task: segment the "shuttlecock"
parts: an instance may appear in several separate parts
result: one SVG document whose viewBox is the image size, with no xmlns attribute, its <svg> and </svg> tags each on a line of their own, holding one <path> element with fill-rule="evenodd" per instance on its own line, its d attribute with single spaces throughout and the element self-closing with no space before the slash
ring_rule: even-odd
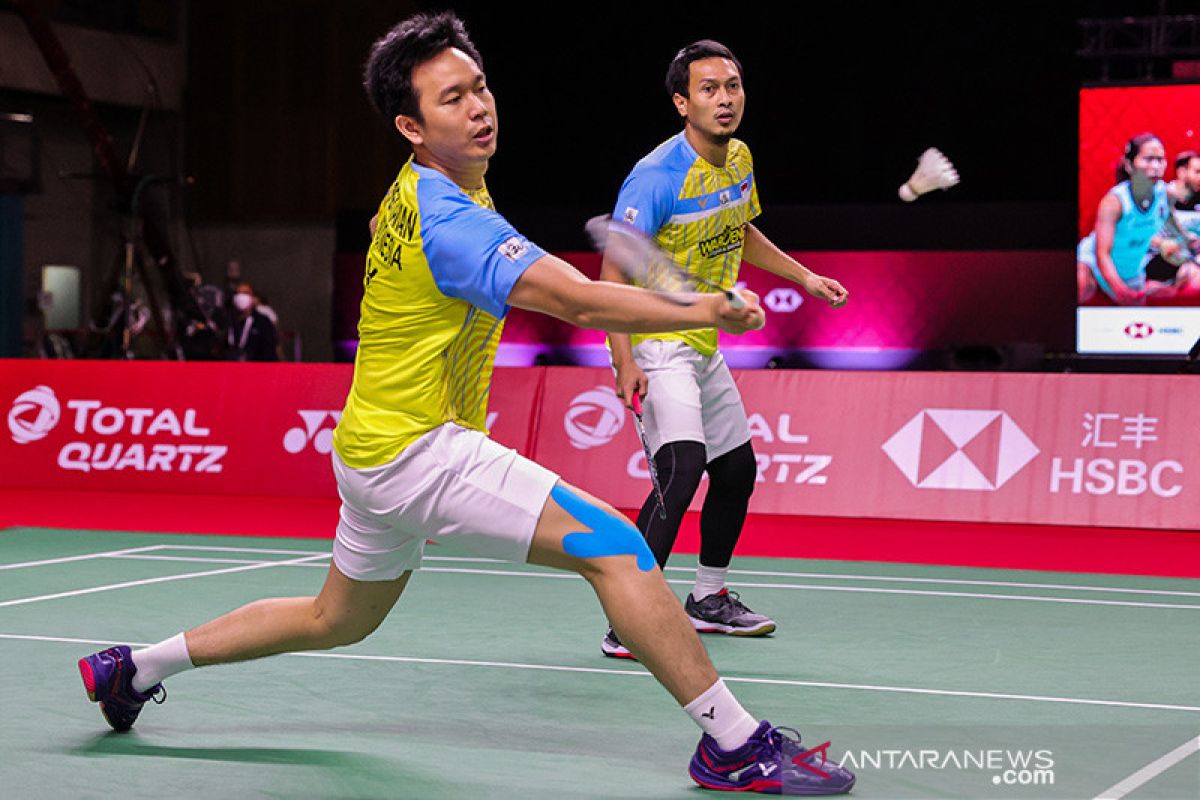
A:
<svg viewBox="0 0 1200 800">
<path fill-rule="evenodd" d="M 945 155 L 935 148 L 930 148 L 923 152 L 918 161 L 918 165 L 912 176 L 899 189 L 899 196 L 906 202 L 912 202 L 921 195 L 937 189 L 945 190 L 959 183 L 959 176 L 953 165 Z"/>
</svg>

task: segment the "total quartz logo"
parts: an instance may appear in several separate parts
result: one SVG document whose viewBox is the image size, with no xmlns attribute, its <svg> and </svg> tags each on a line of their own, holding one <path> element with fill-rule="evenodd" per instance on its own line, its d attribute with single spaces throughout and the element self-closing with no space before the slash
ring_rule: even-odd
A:
<svg viewBox="0 0 1200 800">
<path fill-rule="evenodd" d="M 16 398 L 8 415 L 8 425 L 13 441 L 18 444 L 26 444 L 43 439 L 57 424 L 60 418 L 61 406 L 52 388 L 41 385 L 23 393 Z"/>
<path fill-rule="evenodd" d="M 1038 455 L 1039 449 L 1006 412 L 997 410 L 948 409 L 923 409 L 903 425 L 881 448 L 916 488 L 931 489 L 994 491 L 1002 486 Z"/>
<path fill-rule="evenodd" d="M 70 426 L 65 435 L 72 440 L 58 448 L 57 464 L 61 470 L 80 472 L 113 471 L 219 473 L 223 470 L 222 460 L 229 450 L 227 445 L 213 443 L 210 429 L 201 425 L 195 408 L 179 409 L 113 405 L 97 398 L 60 398 L 52 387 L 39 385 L 18 395 L 13 401 L 7 418 L 10 435 L 17 445 L 33 446 L 45 439 L 63 422 Z"/>
<path fill-rule="evenodd" d="M 626 415 L 624 403 L 617 397 L 614 388 L 598 386 L 581 393 L 572 399 L 563 421 L 564 429 L 573 447 L 584 450 L 602 446 L 612 441 L 624 427 Z"/>
</svg>

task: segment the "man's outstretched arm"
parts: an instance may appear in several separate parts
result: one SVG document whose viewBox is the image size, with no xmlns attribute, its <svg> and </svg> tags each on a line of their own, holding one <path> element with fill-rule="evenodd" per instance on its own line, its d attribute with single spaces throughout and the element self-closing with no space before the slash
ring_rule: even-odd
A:
<svg viewBox="0 0 1200 800">
<path fill-rule="evenodd" d="M 829 302 L 832 307 L 839 307 L 847 301 L 849 292 L 837 281 L 814 273 L 781 250 L 753 225 L 747 223 L 744 244 L 744 259 L 752 265 L 792 281 L 802 286 L 809 294 Z"/>
<path fill-rule="evenodd" d="M 752 293 L 745 308 L 733 309 L 723 294 L 697 294 L 693 305 L 681 305 L 641 288 L 604 281 L 592 281 L 566 262 L 552 255 L 545 255 L 529 266 L 517 281 L 507 299 L 510 305 L 547 314 L 581 327 L 628 333 L 655 332 L 714 327 L 736 335 L 762 326 L 763 313 Z"/>
</svg>

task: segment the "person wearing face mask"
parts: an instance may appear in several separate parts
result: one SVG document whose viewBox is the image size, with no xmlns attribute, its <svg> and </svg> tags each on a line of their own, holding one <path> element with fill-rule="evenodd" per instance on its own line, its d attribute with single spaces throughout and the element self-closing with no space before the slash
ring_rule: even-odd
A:
<svg viewBox="0 0 1200 800">
<path fill-rule="evenodd" d="M 233 307 L 233 320 L 228 329 L 228 344 L 232 359 L 240 361 L 279 361 L 277 350 L 278 335 L 274 324 L 270 318 L 257 310 L 254 298 L 254 289 L 249 283 L 243 282 L 238 284 L 231 300 Z"/>
</svg>

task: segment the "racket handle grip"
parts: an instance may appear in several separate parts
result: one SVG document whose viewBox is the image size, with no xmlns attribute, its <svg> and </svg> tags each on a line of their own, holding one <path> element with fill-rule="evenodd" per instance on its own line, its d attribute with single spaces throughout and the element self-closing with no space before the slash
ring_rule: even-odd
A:
<svg viewBox="0 0 1200 800">
<path fill-rule="evenodd" d="M 634 393 L 631 400 L 632 409 L 636 415 L 641 416 L 642 412 L 642 400 L 639 392 L 635 389 Z"/>
<path fill-rule="evenodd" d="M 729 303 L 732 308 L 739 310 L 745 307 L 746 303 L 744 298 L 738 293 L 736 289 L 726 290 L 726 296 Z"/>
</svg>

